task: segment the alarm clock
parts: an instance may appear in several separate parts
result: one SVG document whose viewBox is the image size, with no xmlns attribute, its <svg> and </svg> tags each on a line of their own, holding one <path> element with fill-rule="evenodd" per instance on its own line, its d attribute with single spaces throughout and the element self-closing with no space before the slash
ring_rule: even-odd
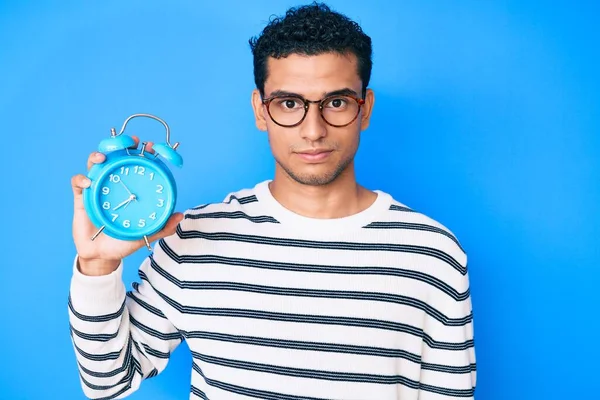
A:
<svg viewBox="0 0 600 400">
<path fill-rule="evenodd" d="M 89 218 L 98 230 L 90 239 L 94 240 L 101 232 L 116 239 L 133 241 L 143 239 L 147 248 L 151 250 L 149 237 L 163 228 L 174 210 L 177 198 L 177 189 L 174 177 L 167 164 L 171 164 L 181 168 L 183 164 L 182 156 L 176 151 L 179 143 L 170 144 L 170 128 L 161 118 L 148 114 L 134 114 L 126 119 L 119 133 L 112 127 L 110 137 L 101 141 L 97 149 L 107 157 L 102 164 L 94 164 L 88 172 L 87 176 L 91 181 L 90 186 L 83 190 L 84 207 Z M 146 150 L 147 142 L 141 142 L 141 148 L 137 149 L 133 138 L 123 133 L 128 122 L 136 117 L 146 117 L 161 122 L 166 129 L 166 142 L 152 145 L 153 153 Z"/>
</svg>

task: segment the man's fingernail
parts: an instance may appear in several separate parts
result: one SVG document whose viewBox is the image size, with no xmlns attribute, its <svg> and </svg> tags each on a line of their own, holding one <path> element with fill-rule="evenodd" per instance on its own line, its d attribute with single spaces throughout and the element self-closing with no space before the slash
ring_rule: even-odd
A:
<svg viewBox="0 0 600 400">
<path fill-rule="evenodd" d="M 82 183 L 83 186 L 86 187 L 90 185 L 91 181 L 88 179 L 84 179 Z"/>
</svg>

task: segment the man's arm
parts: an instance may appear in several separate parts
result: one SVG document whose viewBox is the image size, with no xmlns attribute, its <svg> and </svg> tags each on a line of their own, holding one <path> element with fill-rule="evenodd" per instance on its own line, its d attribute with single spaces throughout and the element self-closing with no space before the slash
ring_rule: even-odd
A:
<svg viewBox="0 0 600 400">
<path fill-rule="evenodd" d="M 421 387 L 419 394 L 419 400 L 474 399 L 474 394 L 476 383 L 476 363 L 474 343 L 473 317 L 468 275 L 465 260 L 464 273 L 457 277 L 452 287 L 456 290 L 456 298 L 448 296 L 444 301 L 444 306 L 441 312 L 449 318 L 444 322 L 428 318 L 424 328 L 424 340 L 422 356 Z"/>
<path fill-rule="evenodd" d="M 161 311 L 163 301 L 150 283 L 160 279 L 154 271 L 152 264 L 154 256 L 146 258 L 140 267 L 139 274 L 141 279 L 139 284 L 135 283 L 132 291 L 126 292 L 122 277 L 122 263 L 113 273 L 102 276 L 86 276 L 79 271 L 75 262 L 69 297 L 69 315 L 71 334 L 79 369 L 81 385 L 86 396 L 92 399 L 123 398 L 135 391 L 144 379 L 157 375 L 166 367 L 171 353 L 181 343 L 182 339 L 178 331 Z M 160 250 L 160 246 L 155 246 L 155 252 Z"/>
</svg>

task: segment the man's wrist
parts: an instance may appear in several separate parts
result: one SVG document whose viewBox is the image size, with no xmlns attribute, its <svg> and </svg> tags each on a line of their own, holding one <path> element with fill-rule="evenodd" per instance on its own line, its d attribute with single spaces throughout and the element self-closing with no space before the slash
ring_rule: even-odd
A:
<svg viewBox="0 0 600 400">
<path fill-rule="evenodd" d="M 83 259 L 79 257 L 77 264 L 77 268 L 81 274 L 88 276 L 101 276 L 108 275 L 114 272 L 119 266 L 121 261 L 119 260 L 110 260 L 88 259 Z"/>
</svg>

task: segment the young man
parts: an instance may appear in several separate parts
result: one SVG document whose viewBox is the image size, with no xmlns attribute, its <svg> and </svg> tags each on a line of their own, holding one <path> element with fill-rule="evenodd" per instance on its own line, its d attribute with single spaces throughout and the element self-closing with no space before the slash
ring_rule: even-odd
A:
<svg viewBox="0 0 600 400">
<path fill-rule="evenodd" d="M 277 168 L 273 179 L 228 195 L 223 203 L 205 205 L 173 215 L 163 231 L 151 238 L 158 243 L 140 268 L 140 282 L 127 294 L 121 278 L 123 258 L 145 245 L 141 242 L 121 242 L 102 235 L 90 242 L 95 229 L 87 217 L 81 201 L 82 189 L 88 185 L 83 174 L 72 177 L 75 203 L 73 230 L 77 253 L 70 292 L 69 311 L 73 339 L 83 390 L 91 398 L 122 398 L 136 390 L 144 379 L 157 375 L 166 367 L 171 352 L 185 339 L 193 356 L 190 399 L 377 399 L 428 400 L 473 397 L 476 376 L 472 318 L 466 255 L 453 235 L 439 223 L 403 205 L 384 192 L 367 190 L 356 182 L 353 162 L 361 131 L 368 127 L 375 96 L 368 86 L 371 69 L 371 41 L 355 23 L 320 3 L 289 10 L 284 18 L 273 20 L 257 39 L 251 39 L 256 86 L 251 98 L 258 129 L 267 132 Z M 91 154 L 87 166 L 104 161 L 103 155 Z"/>
</svg>

